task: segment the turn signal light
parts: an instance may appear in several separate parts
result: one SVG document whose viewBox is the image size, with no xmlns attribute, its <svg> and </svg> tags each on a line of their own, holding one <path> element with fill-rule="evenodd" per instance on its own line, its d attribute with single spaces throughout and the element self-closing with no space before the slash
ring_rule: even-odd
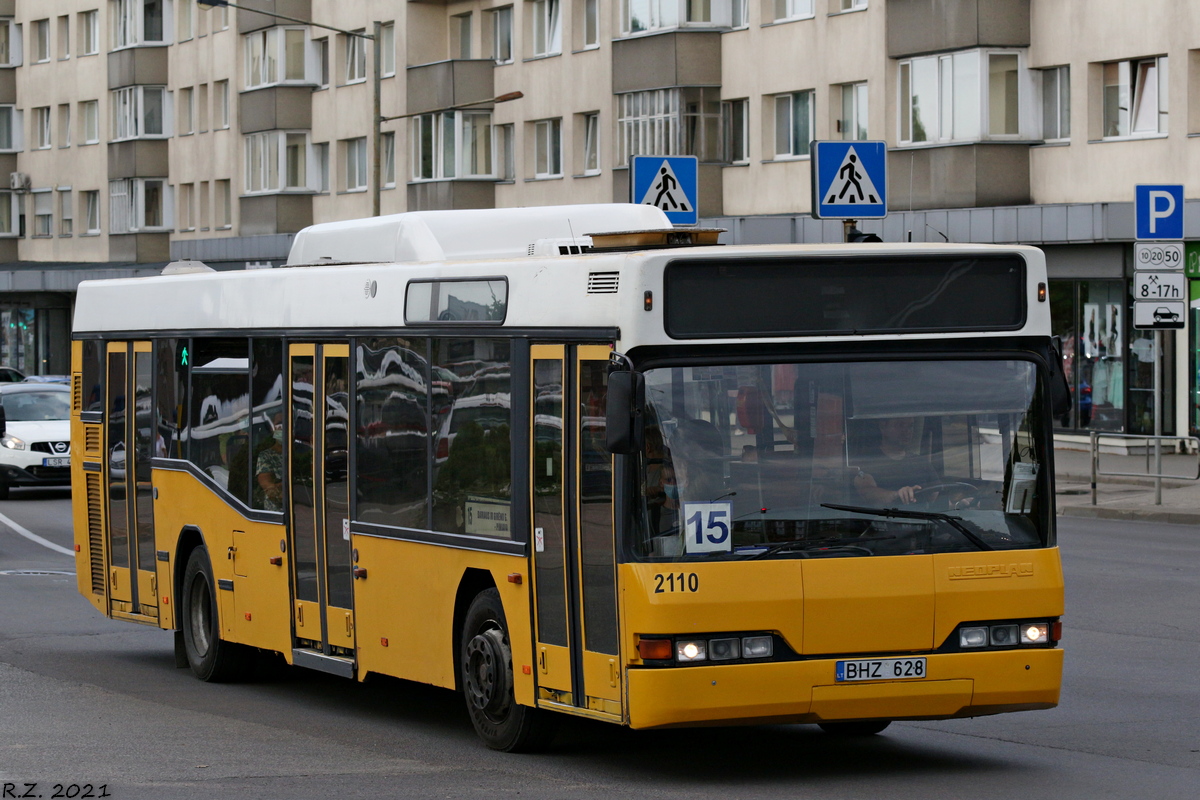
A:
<svg viewBox="0 0 1200 800">
<path fill-rule="evenodd" d="M 1061 620 L 1052 623 L 1051 628 L 1051 639 L 1054 641 L 1061 641 L 1062 637 L 1062 624 Z"/>
<path fill-rule="evenodd" d="M 644 660 L 657 660 L 670 659 L 674 657 L 672 642 L 670 639 L 640 639 L 638 643 L 638 648 L 639 656 Z"/>
</svg>

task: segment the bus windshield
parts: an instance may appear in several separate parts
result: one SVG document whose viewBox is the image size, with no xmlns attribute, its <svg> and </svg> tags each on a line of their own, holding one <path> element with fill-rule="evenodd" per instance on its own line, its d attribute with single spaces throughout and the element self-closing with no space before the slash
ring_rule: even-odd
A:
<svg viewBox="0 0 1200 800">
<path fill-rule="evenodd" d="M 629 546 L 633 558 L 644 560 L 696 560 L 854 557 L 1029 548 L 1050 544 L 1042 403 L 1033 362 L 1016 360 L 896 361 L 845 363 L 794 363 L 665 367 L 646 371 L 647 424 L 641 474 L 641 524 Z"/>
</svg>

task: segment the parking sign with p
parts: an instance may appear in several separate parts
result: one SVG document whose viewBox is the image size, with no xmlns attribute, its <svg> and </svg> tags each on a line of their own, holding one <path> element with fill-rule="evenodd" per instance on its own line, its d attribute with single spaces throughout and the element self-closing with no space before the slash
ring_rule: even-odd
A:
<svg viewBox="0 0 1200 800">
<path fill-rule="evenodd" d="M 1135 200 L 1136 240 L 1178 240 L 1183 238 L 1184 194 L 1182 185 L 1152 185 L 1140 184 L 1135 187 Z"/>
</svg>

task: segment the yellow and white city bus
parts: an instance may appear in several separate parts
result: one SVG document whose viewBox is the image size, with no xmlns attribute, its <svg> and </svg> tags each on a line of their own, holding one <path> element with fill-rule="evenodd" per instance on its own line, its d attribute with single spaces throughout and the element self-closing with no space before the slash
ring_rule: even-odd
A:
<svg viewBox="0 0 1200 800">
<path fill-rule="evenodd" d="M 424 212 L 312 226 L 298 234 L 284 268 L 217 272 L 199 263 L 175 263 L 154 277 L 86 282 L 78 290 L 73 343 L 72 473 L 79 591 L 107 616 L 175 632 L 176 660 L 204 680 L 238 680 L 265 654 L 356 680 L 378 673 L 462 691 L 478 734 L 493 749 L 530 750 L 546 743 L 559 712 L 643 729 L 704 724 L 815 723 L 834 734 L 875 734 L 894 720 L 959 718 L 1056 706 L 1061 688 L 1063 584 L 1054 524 L 1052 413 L 1067 393 L 1052 337 L 1043 253 L 1030 247 L 909 244 L 718 246 L 714 230 L 672 230 L 663 213 L 642 205 Z"/>
</svg>

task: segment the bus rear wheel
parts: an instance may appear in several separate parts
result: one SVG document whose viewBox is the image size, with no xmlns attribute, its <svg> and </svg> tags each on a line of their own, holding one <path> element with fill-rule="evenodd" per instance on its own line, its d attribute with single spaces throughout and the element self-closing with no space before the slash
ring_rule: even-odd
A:
<svg viewBox="0 0 1200 800">
<path fill-rule="evenodd" d="M 207 682 L 225 682 L 241 677 L 245 667 L 245 657 L 242 648 L 236 644 L 221 640 L 214 580 L 207 548 L 200 546 L 192 550 L 186 566 L 182 587 L 182 626 L 185 649 L 189 666 L 197 677 Z"/>
<path fill-rule="evenodd" d="M 868 736 L 880 733 L 891 724 L 891 720 L 878 720 L 872 721 L 838 722 L 822 723 L 818 725 L 825 733 L 838 736 L 853 737 L 859 737 Z"/>
<path fill-rule="evenodd" d="M 461 685 L 466 698 L 466 705 L 476 732 L 489 748 L 507 752 L 534 752 L 548 745 L 554 734 L 556 720 L 547 712 L 517 704 L 515 700 L 511 650 L 508 631 L 499 592 L 493 588 L 477 594 L 466 613 L 461 640 Z"/>
</svg>

